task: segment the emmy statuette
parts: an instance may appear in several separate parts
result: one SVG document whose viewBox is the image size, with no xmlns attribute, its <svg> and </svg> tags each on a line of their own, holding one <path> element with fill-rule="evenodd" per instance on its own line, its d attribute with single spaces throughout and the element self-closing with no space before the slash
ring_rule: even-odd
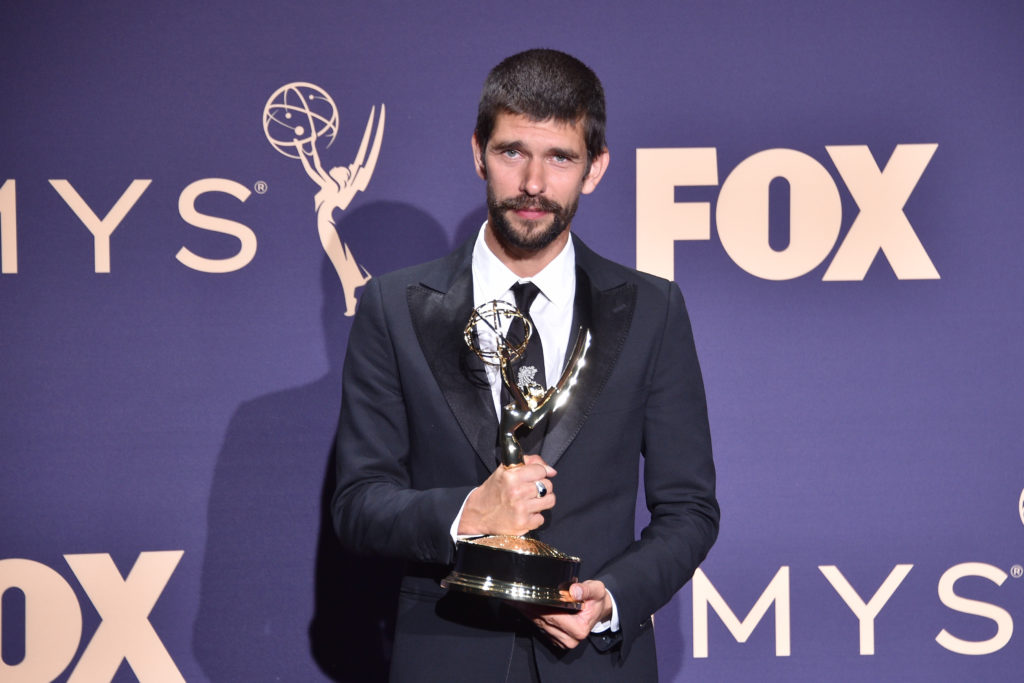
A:
<svg viewBox="0 0 1024 683">
<path fill-rule="evenodd" d="M 509 366 L 523 356 L 533 331 L 530 320 L 513 305 L 502 301 L 492 301 L 475 308 L 465 328 L 464 339 L 469 348 L 486 364 L 499 367 L 502 380 L 514 400 L 501 408 L 499 435 L 501 466 L 510 469 L 524 465 L 523 451 L 514 433 L 521 427 L 534 429 L 553 412 L 566 404 L 585 362 L 585 356 L 591 342 L 590 331 L 580 327 L 562 375 L 554 385 L 547 389 L 520 373 L 520 383 L 512 380 Z M 569 594 L 569 587 L 578 580 L 580 560 L 528 536 L 495 535 L 461 540 L 456 545 L 454 567 L 441 583 L 443 587 L 491 597 L 576 611 L 583 606 Z M 500 332 L 516 317 L 522 321 L 525 331 L 523 342 L 513 343 Z M 479 337 L 487 333 L 495 339 L 494 349 L 483 349 Z"/>
</svg>

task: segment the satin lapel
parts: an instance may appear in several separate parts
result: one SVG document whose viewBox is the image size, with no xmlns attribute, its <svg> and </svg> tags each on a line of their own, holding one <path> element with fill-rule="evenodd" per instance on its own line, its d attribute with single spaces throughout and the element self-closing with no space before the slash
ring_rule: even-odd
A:
<svg viewBox="0 0 1024 683">
<path fill-rule="evenodd" d="M 577 267 L 577 291 L 578 317 L 584 325 L 588 320 L 593 339 L 586 357 L 586 365 L 581 371 L 577 385 L 573 389 L 573 395 L 563 411 L 553 415 L 541 451 L 544 460 L 552 466 L 557 462 L 581 429 L 615 365 L 629 330 L 635 306 L 635 284 L 622 282 L 602 291 L 592 284 L 584 269 Z"/>
<path fill-rule="evenodd" d="M 463 333 L 473 308 L 473 298 L 471 268 L 465 267 L 456 277 L 446 293 L 422 284 L 410 285 L 407 290 L 409 310 L 419 343 L 434 376 L 459 425 L 489 471 L 496 467 L 498 422 L 494 412 L 493 401 L 483 364 L 470 350 L 463 341 Z"/>
</svg>

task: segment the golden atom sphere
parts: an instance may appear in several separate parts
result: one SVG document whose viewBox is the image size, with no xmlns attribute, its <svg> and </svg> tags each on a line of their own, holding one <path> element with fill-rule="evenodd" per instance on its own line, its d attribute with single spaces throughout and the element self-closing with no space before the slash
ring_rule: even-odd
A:
<svg viewBox="0 0 1024 683">
<path fill-rule="evenodd" d="M 514 362 L 523 356 L 533 332 L 533 327 L 529 320 L 512 304 L 498 299 L 484 303 L 475 308 L 464 330 L 464 338 L 467 345 L 486 365 L 501 366 Z M 518 343 L 512 343 L 501 330 L 507 330 L 513 319 L 522 319 L 525 332 L 524 339 Z M 493 336 L 495 343 L 494 349 L 481 348 L 481 338 Z"/>
</svg>

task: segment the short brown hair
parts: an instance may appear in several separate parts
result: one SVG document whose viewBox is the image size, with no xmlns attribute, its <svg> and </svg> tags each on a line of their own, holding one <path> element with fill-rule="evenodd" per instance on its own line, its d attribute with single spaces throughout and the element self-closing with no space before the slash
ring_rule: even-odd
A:
<svg viewBox="0 0 1024 683">
<path fill-rule="evenodd" d="M 485 150 L 499 113 L 504 112 L 525 116 L 535 121 L 553 119 L 561 122 L 574 123 L 582 119 L 584 124 L 584 136 L 589 162 L 602 153 L 606 147 L 605 138 L 606 113 L 603 87 L 594 72 L 575 57 L 551 49 L 532 49 L 506 58 L 490 71 L 485 82 L 479 105 L 474 135 L 481 150 Z"/>
</svg>

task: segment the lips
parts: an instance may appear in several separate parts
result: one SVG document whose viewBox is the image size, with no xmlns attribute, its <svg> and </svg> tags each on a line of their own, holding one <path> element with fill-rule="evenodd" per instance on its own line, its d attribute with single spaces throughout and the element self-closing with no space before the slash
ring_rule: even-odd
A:
<svg viewBox="0 0 1024 683">
<path fill-rule="evenodd" d="M 525 209 L 521 209 L 515 210 L 516 215 L 524 219 L 531 220 L 537 220 L 549 214 L 549 212 L 538 208 L 529 208 Z"/>
</svg>

